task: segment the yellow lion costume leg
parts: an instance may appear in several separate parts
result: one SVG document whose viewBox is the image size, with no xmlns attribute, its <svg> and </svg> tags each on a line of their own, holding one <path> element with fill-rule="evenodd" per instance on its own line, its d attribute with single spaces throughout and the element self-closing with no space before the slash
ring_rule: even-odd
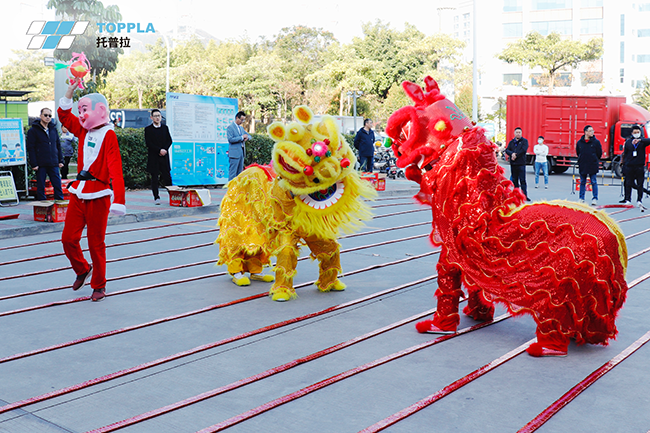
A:
<svg viewBox="0 0 650 433">
<path fill-rule="evenodd" d="M 299 252 L 298 243 L 299 239 L 294 234 L 287 232 L 280 232 L 276 239 L 278 246 L 276 249 L 277 260 L 275 270 L 276 280 L 269 292 L 269 296 L 275 301 L 287 301 L 297 297 L 293 284 L 293 278 L 296 274 L 297 258 Z"/>
<path fill-rule="evenodd" d="M 305 240 L 311 251 L 311 258 L 319 261 L 319 278 L 315 283 L 320 292 L 327 292 L 332 290 L 337 291 L 343 291 L 347 286 L 337 278 L 342 269 L 340 263 L 339 244 L 336 240 L 330 239 L 320 239 L 314 236 L 309 236 Z"/>
<path fill-rule="evenodd" d="M 228 190 L 221 204 L 221 213 L 218 223 L 220 227 L 220 232 L 216 242 L 220 245 L 218 265 L 227 265 L 228 271 L 233 277 L 233 282 L 241 286 L 250 284 L 250 280 L 245 276 L 235 277 L 235 275 L 247 272 L 254 274 L 260 274 L 265 266 L 270 265 L 269 239 L 272 235 L 267 228 L 271 226 L 267 220 L 272 217 L 268 210 L 271 205 L 268 192 L 271 186 L 271 182 L 264 170 L 258 167 L 251 167 L 246 170 L 228 184 Z"/>
</svg>

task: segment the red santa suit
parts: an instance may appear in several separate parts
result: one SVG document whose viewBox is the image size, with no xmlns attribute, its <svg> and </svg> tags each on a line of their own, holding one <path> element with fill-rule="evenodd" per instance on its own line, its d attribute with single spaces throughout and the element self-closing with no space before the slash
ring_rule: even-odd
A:
<svg viewBox="0 0 650 433">
<path fill-rule="evenodd" d="M 78 173 L 85 169 L 96 179 L 90 180 L 75 180 L 67 189 L 72 193 L 66 216 L 62 239 L 64 251 L 77 275 L 84 274 L 90 270 L 79 243 L 83 229 L 87 226 L 88 244 L 93 266 L 93 272 L 90 284 L 93 289 L 106 288 L 106 265 L 105 236 L 109 212 L 117 214 L 125 214 L 125 191 L 122 168 L 122 162 L 116 135 L 110 122 L 88 131 L 82 127 L 77 116 L 71 113 L 73 101 L 65 97 L 60 100 L 58 115 L 62 124 L 79 139 L 78 158 Z"/>
</svg>

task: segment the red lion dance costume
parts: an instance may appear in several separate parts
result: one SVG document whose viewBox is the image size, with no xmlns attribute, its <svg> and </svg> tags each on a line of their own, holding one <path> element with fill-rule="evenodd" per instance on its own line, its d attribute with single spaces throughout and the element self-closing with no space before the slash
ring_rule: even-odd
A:
<svg viewBox="0 0 650 433">
<path fill-rule="evenodd" d="M 406 177 L 420 184 L 421 188 L 415 199 L 432 207 L 433 229 L 430 238 L 433 244 L 441 247 L 438 269 L 437 311 L 432 319 L 416 324 L 419 332 L 445 333 L 456 331 L 459 321 L 458 306 L 462 293 L 461 282 L 468 291 L 468 304 L 462 311 L 476 320 L 489 320 L 493 317 L 495 301 L 504 304 L 512 315 L 531 314 L 537 325 L 537 341 L 526 350 L 533 356 L 566 356 L 570 337 L 579 345 L 586 343 L 606 345 L 617 333 L 615 319 L 626 298 L 627 250 L 623 234 L 613 220 L 605 213 L 577 203 L 560 201 L 526 204 L 525 195 L 503 176 L 504 171 L 497 163 L 494 144 L 486 139 L 482 128 L 473 126 L 464 114 L 440 93 L 437 83 L 427 76 L 425 89 L 407 81 L 402 86 L 416 105 L 400 108 L 388 120 L 386 132 L 392 138 L 398 166 L 405 167 Z"/>
</svg>

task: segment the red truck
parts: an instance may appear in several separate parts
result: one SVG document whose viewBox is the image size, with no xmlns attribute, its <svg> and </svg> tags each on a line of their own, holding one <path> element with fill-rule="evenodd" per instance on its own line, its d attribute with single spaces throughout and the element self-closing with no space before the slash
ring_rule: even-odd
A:
<svg viewBox="0 0 650 433">
<path fill-rule="evenodd" d="M 625 97 L 603 96 L 564 96 L 542 95 L 511 95 L 507 97 L 506 136 L 506 144 L 514 137 L 514 128 L 522 127 L 524 137 L 529 141 L 527 160 L 528 164 L 532 164 L 534 160 L 533 148 L 539 136 L 543 136 L 549 148 L 548 158 L 551 170 L 556 173 L 563 173 L 577 161 L 575 145 L 582 135 L 584 126 L 591 125 L 603 148 L 602 162 L 605 169 L 612 169 L 617 177 L 621 177 L 620 160 L 625 139 L 630 136 L 632 126 L 637 124 L 642 127 L 644 137 L 650 137 L 650 112 L 639 105 L 625 103 Z"/>
</svg>

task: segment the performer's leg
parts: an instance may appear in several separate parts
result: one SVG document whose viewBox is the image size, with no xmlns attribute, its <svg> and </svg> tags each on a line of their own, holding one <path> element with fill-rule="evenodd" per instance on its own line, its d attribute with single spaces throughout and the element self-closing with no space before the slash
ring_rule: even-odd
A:
<svg viewBox="0 0 650 433">
<path fill-rule="evenodd" d="M 568 346 L 570 341 L 568 337 L 561 333 L 556 327 L 555 322 L 545 322 L 538 325 L 536 332 L 537 341 L 529 346 L 526 350 L 531 356 L 539 357 L 556 356 L 567 356 Z"/>
<path fill-rule="evenodd" d="M 468 305 L 463 309 L 463 313 L 478 321 L 487 321 L 492 320 L 494 313 L 494 305 L 489 301 L 484 298 L 482 291 L 478 290 L 473 290 L 469 289 Z"/>
<path fill-rule="evenodd" d="M 580 174 L 580 182 L 579 199 L 584 201 L 586 192 L 586 187 L 587 175 L 585 174 Z"/>
<path fill-rule="evenodd" d="M 319 261 L 319 278 L 315 283 L 320 291 L 325 292 L 332 290 L 337 291 L 341 291 L 345 289 L 346 285 L 338 280 L 337 276 L 342 271 L 340 263 L 339 245 L 336 240 L 323 240 L 313 237 L 305 239 L 312 253 L 312 257 Z"/>
<path fill-rule="evenodd" d="M 86 201 L 86 220 L 88 221 L 87 232 L 88 244 L 93 266 L 93 273 L 91 281 L 91 288 L 96 289 L 105 288 L 106 282 L 106 254 L 105 237 L 110 206 L 110 197 L 106 196 L 100 198 Z"/>
<path fill-rule="evenodd" d="M 519 183 L 520 183 L 520 187 L 525 196 L 528 197 L 527 191 L 526 170 L 526 165 L 520 166 L 520 170 L 519 174 L 520 178 Z"/>
<path fill-rule="evenodd" d="M 445 259 L 441 257 L 437 265 L 438 275 L 438 289 L 435 294 L 437 298 L 437 310 L 434 314 L 433 319 L 420 322 L 416 325 L 417 332 L 444 333 L 455 332 L 460 321 L 460 317 L 458 311 L 459 300 L 463 293 L 461 287 L 461 275 L 460 270 L 456 267 L 447 263 Z"/>
<path fill-rule="evenodd" d="M 511 181 L 513 182 L 514 188 L 520 188 L 519 179 L 520 181 L 519 170 L 519 166 L 515 165 L 511 165 Z"/>
<path fill-rule="evenodd" d="M 84 208 L 85 202 L 79 199 L 75 195 L 71 195 L 70 201 L 68 207 L 62 235 L 62 242 L 65 255 L 69 260 L 74 271 L 77 276 L 84 274 L 90 270 L 90 266 L 84 257 L 82 250 L 79 243 L 83 229 L 86 224 Z"/>
<path fill-rule="evenodd" d="M 637 200 L 638 202 L 642 202 L 644 190 L 643 191 L 644 175 L 644 169 L 643 167 L 639 167 L 636 172 L 635 174 L 636 182 L 637 196 Z"/>
<path fill-rule="evenodd" d="M 238 171 L 239 162 L 238 158 L 229 158 L 229 181 L 233 180 L 238 174 L 237 169 Z"/>
<path fill-rule="evenodd" d="M 268 293 L 274 301 L 286 301 L 297 297 L 296 293 L 293 287 L 293 278 L 296 273 L 298 247 L 291 245 L 286 245 L 277 256 L 275 282 Z"/>
<path fill-rule="evenodd" d="M 597 176 L 598 175 L 594 174 L 590 175 L 590 179 L 592 187 L 592 196 L 594 200 L 598 200 L 598 181 Z"/>
<path fill-rule="evenodd" d="M 243 171 L 244 167 L 244 156 L 243 156 L 238 159 L 237 175 L 238 175 Z"/>
</svg>

